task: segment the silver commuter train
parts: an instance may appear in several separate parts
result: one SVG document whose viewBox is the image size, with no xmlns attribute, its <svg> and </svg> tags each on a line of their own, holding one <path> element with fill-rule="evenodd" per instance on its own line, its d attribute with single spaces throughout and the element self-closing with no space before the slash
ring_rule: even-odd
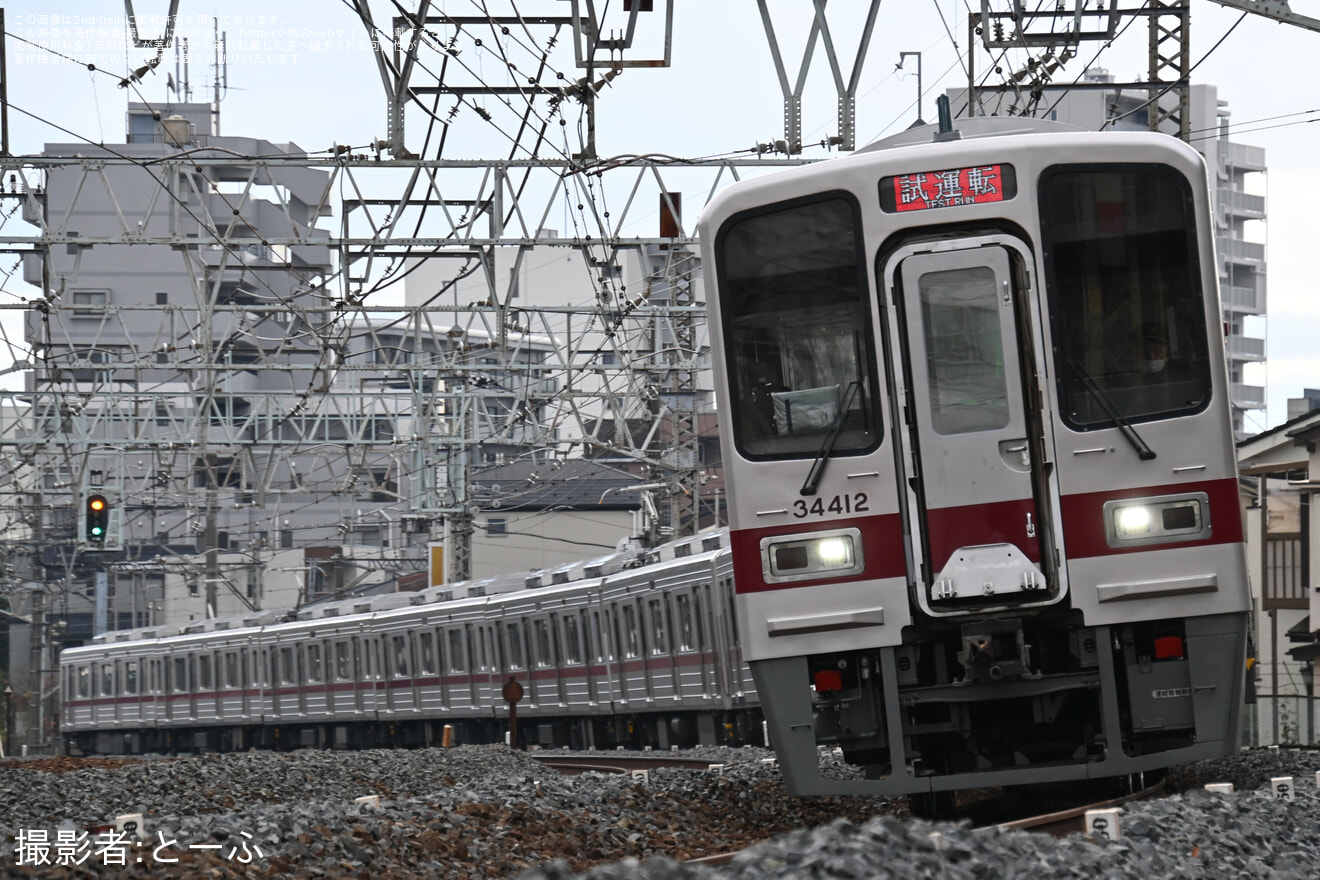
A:
<svg viewBox="0 0 1320 880">
<path fill-rule="evenodd" d="M 956 789 L 1137 775 L 1237 749 L 1251 603 L 1247 579 L 1206 167 L 1188 144 L 1153 133 L 1092 133 L 1028 119 L 949 120 L 945 102 L 940 124 L 906 132 L 846 157 L 742 181 L 718 193 L 700 221 L 742 643 L 787 785 L 798 794 L 912 794 L 927 809 L 947 808 Z M 845 781 L 821 775 L 819 747 L 837 746 L 867 777 Z"/>
<path fill-rule="evenodd" d="M 448 727 L 454 743 L 501 742 L 509 728 L 509 705 L 501 694 L 511 678 L 523 692 L 516 708 L 521 743 L 582 748 L 687 746 L 763 742 L 759 705 L 732 621 L 732 570 L 726 532 L 715 532 L 634 555 L 622 554 L 552 572 L 525 581 L 534 588 L 455 598 L 464 585 L 375 600 L 310 606 L 288 621 L 274 611 L 255 618 L 201 622 L 172 633 L 162 628 L 107 633 L 90 644 L 61 652 L 61 734 L 69 754 L 169 753 L 264 748 L 345 748 L 440 745 Z"/>
</svg>

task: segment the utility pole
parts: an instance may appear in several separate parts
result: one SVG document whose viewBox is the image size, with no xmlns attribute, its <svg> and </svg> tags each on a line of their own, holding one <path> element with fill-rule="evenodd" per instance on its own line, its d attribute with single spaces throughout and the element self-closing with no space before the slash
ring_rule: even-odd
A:
<svg viewBox="0 0 1320 880">
<path fill-rule="evenodd" d="M 44 678 L 45 600 L 43 584 L 33 583 L 34 590 L 32 598 L 29 656 L 29 689 L 30 693 L 28 743 L 31 748 L 39 748 L 43 741 Z"/>
<path fill-rule="evenodd" d="M 9 144 L 7 73 L 6 40 L 0 38 L 0 156 L 6 156 L 10 155 Z M 5 10 L 0 7 L 0 35 L 5 34 Z"/>
</svg>

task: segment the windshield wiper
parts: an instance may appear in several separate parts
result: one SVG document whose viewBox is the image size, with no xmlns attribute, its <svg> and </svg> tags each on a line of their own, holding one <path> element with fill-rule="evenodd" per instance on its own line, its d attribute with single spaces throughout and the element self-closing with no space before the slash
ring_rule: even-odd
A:
<svg viewBox="0 0 1320 880">
<path fill-rule="evenodd" d="M 800 495 L 806 496 L 815 495 L 826 463 L 836 444 L 843 428 L 850 406 L 860 386 L 860 381 L 854 381 L 849 384 L 848 390 L 833 424 L 815 459 L 804 483 L 800 490 Z"/>
<path fill-rule="evenodd" d="M 1157 457 L 1155 452 L 1148 446 L 1128 420 L 1118 411 L 1113 402 L 1095 380 L 1083 369 L 1075 363 L 1070 363 L 1069 366 L 1112 421 L 1117 425 L 1125 437 L 1137 452 L 1140 460 L 1152 460 Z"/>
</svg>

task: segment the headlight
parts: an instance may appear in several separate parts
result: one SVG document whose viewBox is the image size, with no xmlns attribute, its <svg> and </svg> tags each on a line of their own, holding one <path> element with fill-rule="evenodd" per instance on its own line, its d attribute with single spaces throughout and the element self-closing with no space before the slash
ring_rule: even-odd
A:
<svg viewBox="0 0 1320 880">
<path fill-rule="evenodd" d="M 764 580 L 771 583 L 860 574 L 864 568 L 860 531 L 854 528 L 826 532 L 770 537 L 761 539 L 761 548 Z"/>
<path fill-rule="evenodd" d="M 1207 538 L 1211 534 L 1208 497 L 1205 493 L 1190 493 L 1185 495 L 1116 500 L 1104 503 L 1105 523 L 1108 542 L 1113 547 L 1137 546 L 1178 541 L 1192 541 Z"/>
</svg>

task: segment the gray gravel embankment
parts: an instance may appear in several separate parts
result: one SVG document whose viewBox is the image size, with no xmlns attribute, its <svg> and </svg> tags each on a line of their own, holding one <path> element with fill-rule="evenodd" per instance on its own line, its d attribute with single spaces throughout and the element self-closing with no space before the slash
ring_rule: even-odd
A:
<svg viewBox="0 0 1320 880">
<path fill-rule="evenodd" d="M 1177 770 L 1170 776 L 1173 798 L 1128 806 L 1122 814 L 1122 841 L 1098 843 L 1076 835 L 1061 842 L 1039 835 L 906 820 L 902 802 L 844 798 L 798 799 L 785 796 L 777 773 L 760 750 L 697 750 L 701 759 L 727 764 L 724 776 L 693 770 L 652 771 L 650 786 L 612 775 L 558 776 L 521 754 L 497 746 L 421 751 L 254 753 L 138 763 L 55 774 L 8 766 L 0 768 L 1 875 L 50 877 L 234 877 L 489 878 L 520 877 L 524 880 L 725 880 L 890 877 L 993 878 L 1066 877 L 1125 878 L 1307 878 L 1320 876 L 1320 797 L 1314 785 L 1320 754 L 1267 749 Z M 124 865 L 111 864 L 93 843 L 80 865 L 57 865 L 56 839 L 62 828 L 71 837 L 125 812 L 146 812 L 148 844 L 127 852 Z M 17 864 L 15 846 L 44 829 L 50 865 Z M 677 860 L 744 846 L 777 834 L 720 868 L 685 864 Z M 1296 800 L 1280 801 L 1267 796 L 1270 777 L 1291 775 L 1296 779 Z M 1231 796 L 1206 794 L 1200 787 L 1209 781 L 1233 781 L 1239 792 Z M 379 810 L 352 803 L 353 798 L 379 793 Z"/>
</svg>

